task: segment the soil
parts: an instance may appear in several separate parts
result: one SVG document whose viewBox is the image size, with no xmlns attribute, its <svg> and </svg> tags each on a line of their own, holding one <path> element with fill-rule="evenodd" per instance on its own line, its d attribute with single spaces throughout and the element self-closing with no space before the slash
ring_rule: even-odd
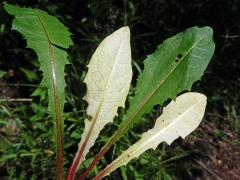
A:
<svg viewBox="0 0 240 180">
<path fill-rule="evenodd" d="M 188 149 L 191 148 L 197 156 L 191 157 L 191 164 L 192 168 L 187 172 L 188 176 L 192 179 L 217 180 L 240 180 L 240 143 L 236 133 L 232 132 L 230 126 L 230 119 L 224 119 L 223 123 L 211 122 L 206 121 L 200 125 L 199 129 L 199 134 L 196 136 L 191 136 L 184 144 L 184 148 Z M 223 132 L 222 137 L 216 137 L 215 131 L 216 127 Z"/>
</svg>

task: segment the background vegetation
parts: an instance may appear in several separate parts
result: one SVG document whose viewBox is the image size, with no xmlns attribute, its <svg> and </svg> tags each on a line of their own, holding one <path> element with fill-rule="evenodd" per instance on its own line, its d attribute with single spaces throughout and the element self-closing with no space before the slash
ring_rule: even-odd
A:
<svg viewBox="0 0 240 180">
<path fill-rule="evenodd" d="M 194 84 L 193 90 L 204 93 L 208 96 L 208 104 L 207 111 L 204 121 L 195 133 L 187 138 L 186 141 L 178 140 L 170 147 L 164 144 L 158 147 L 157 151 L 149 151 L 145 153 L 137 160 L 113 173 L 112 179 L 143 179 L 147 177 L 151 179 L 207 179 L 240 179 L 240 140 L 240 124 L 239 120 L 240 96 L 239 92 L 240 86 L 240 2 L 236 0 L 155 0 L 151 1 L 143 0 L 123 0 L 119 1 L 103 0 L 99 1 L 81 0 L 66 1 L 62 0 L 39 0 L 35 1 L 19 0 L 7 0 L 8 3 L 37 8 L 44 10 L 57 17 L 68 27 L 73 34 L 72 38 L 75 45 L 68 50 L 71 64 L 66 67 L 67 74 L 66 79 L 68 85 L 66 89 L 68 101 L 65 106 L 65 163 L 66 170 L 74 156 L 84 125 L 86 102 L 81 100 L 85 92 L 86 88 L 82 81 L 87 70 L 86 65 L 93 52 L 104 36 L 124 25 L 130 26 L 132 37 L 131 41 L 133 56 L 134 79 L 129 98 L 136 82 L 137 76 L 141 71 L 146 54 L 151 54 L 157 45 L 170 36 L 191 26 L 202 26 L 209 25 L 215 30 L 214 38 L 216 45 L 216 51 L 213 59 L 201 81 Z M 0 123 L 0 179 L 54 179 L 54 163 L 55 159 L 53 143 L 51 119 L 46 112 L 46 90 L 38 85 L 41 79 L 41 74 L 38 70 L 38 62 L 35 53 L 31 50 L 25 48 L 27 42 L 22 39 L 20 34 L 10 30 L 12 18 L 4 11 L 0 2 Z M 124 149 L 139 138 L 138 134 L 144 131 L 153 125 L 153 120 L 161 112 L 157 106 L 155 112 L 145 116 L 139 125 L 122 138 L 107 154 L 100 164 L 93 170 L 96 172 L 113 159 Z M 106 127 L 89 157 L 92 157 L 115 129 L 120 118 L 116 118 L 114 125 Z M 3 99 L 8 98 L 29 98 L 30 101 L 8 102 Z"/>
</svg>

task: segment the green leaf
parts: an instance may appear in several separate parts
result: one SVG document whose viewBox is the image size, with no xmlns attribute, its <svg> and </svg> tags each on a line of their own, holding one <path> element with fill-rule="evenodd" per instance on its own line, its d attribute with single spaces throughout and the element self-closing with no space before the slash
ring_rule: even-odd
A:
<svg viewBox="0 0 240 180">
<path fill-rule="evenodd" d="M 24 37 L 27 41 L 27 47 L 31 48 L 37 53 L 38 59 L 40 62 L 40 68 L 43 73 L 43 78 L 41 84 L 42 86 L 46 86 L 48 89 L 49 104 L 48 107 L 49 112 L 52 114 L 53 119 L 56 119 L 57 114 L 62 115 L 65 99 L 64 90 L 65 86 L 65 82 L 64 75 L 65 77 L 64 68 L 68 62 L 67 53 L 63 50 L 53 45 L 56 45 L 64 48 L 68 48 L 72 43 L 70 36 L 71 34 L 65 26 L 56 18 L 47 14 L 47 13 L 41 10 L 28 8 L 21 8 L 7 4 L 5 4 L 5 8 L 8 13 L 15 16 L 12 27 L 12 29 L 20 32 Z"/>
<path fill-rule="evenodd" d="M 39 87 L 35 89 L 34 92 L 30 95 L 34 97 L 35 97 L 39 96 L 40 100 L 41 101 L 45 100 L 47 96 L 47 89 L 43 87 Z"/>
<path fill-rule="evenodd" d="M 204 28 L 192 27 L 164 41 L 152 55 L 148 56 L 144 63 L 144 72 L 141 74 L 137 83 L 135 96 L 130 103 L 130 106 L 119 127 L 119 128 L 96 156 L 94 161 L 81 177 L 84 177 L 87 173 L 117 140 L 126 132 L 131 128 L 133 124 L 138 122 L 144 114 L 149 112 L 152 108 L 154 106 L 158 104 L 162 105 L 167 99 L 172 99 L 176 97 L 176 95 L 185 90 L 190 90 L 193 83 L 201 78 L 213 54 L 215 46 L 212 38 L 213 32 L 210 27 L 202 27 Z"/>
<path fill-rule="evenodd" d="M 20 69 L 24 74 L 28 80 L 32 82 L 32 81 L 37 80 L 38 80 L 38 78 L 37 74 L 33 71 L 23 68 L 20 68 Z"/>
<path fill-rule="evenodd" d="M 4 77 L 7 73 L 7 72 L 0 69 L 0 78 Z"/>
<path fill-rule="evenodd" d="M 12 29 L 20 32 L 27 41 L 27 47 L 33 49 L 36 53 L 38 57 L 40 64 L 40 69 L 43 73 L 43 77 L 41 85 L 47 87 L 48 91 L 48 98 L 49 100 L 48 109 L 51 114 L 54 121 L 55 126 L 55 136 L 57 140 L 57 147 L 58 149 L 62 148 L 62 142 L 63 120 L 61 117 L 63 113 L 63 110 L 65 99 L 64 87 L 66 86 L 64 76 L 65 76 L 64 69 L 65 65 L 68 63 L 67 54 L 62 48 L 67 49 L 72 43 L 70 36 L 71 34 L 65 26 L 55 17 L 49 15 L 45 12 L 41 10 L 28 8 L 22 8 L 10 5 L 5 3 L 5 10 L 10 14 L 15 16 L 13 22 Z M 60 155 L 58 152 L 57 157 Z"/>
<path fill-rule="evenodd" d="M 207 27 L 200 28 L 194 27 L 195 28 L 190 28 L 164 41 L 152 55 L 148 56 L 144 63 L 144 70 L 137 83 L 136 90 L 136 95 L 130 103 L 130 107 L 124 119 L 120 125 L 120 129 L 124 126 L 124 133 L 130 128 L 132 124 L 140 120 L 143 115 L 151 110 L 154 106 L 158 104 L 162 105 L 167 99 L 175 99 L 179 93 L 185 90 L 190 90 L 193 83 L 201 78 L 214 52 L 214 44 L 212 38 L 213 33 L 211 28 Z"/>
</svg>

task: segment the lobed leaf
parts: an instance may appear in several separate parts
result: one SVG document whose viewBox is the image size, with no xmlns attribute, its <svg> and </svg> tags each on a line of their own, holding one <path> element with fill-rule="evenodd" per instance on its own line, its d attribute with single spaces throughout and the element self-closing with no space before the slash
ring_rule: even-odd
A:
<svg viewBox="0 0 240 180">
<path fill-rule="evenodd" d="M 85 128 L 83 133 L 79 144 L 79 148 L 72 165 L 69 170 L 68 177 L 67 179 L 73 179 L 75 174 L 76 170 L 85 158 L 90 149 L 94 144 L 100 132 L 106 124 L 113 121 L 113 119 L 117 114 L 118 107 L 124 107 L 125 102 L 130 86 L 132 75 L 131 59 L 130 36 L 130 32 L 128 27 L 123 27 L 113 33 L 104 39 L 96 50 L 92 57 L 88 66 L 88 72 L 86 76 L 84 81 L 87 85 L 87 93 L 84 98 L 88 103 L 87 114 L 89 118 L 85 120 Z"/>
<path fill-rule="evenodd" d="M 131 128 L 133 124 L 138 122 L 144 114 L 149 112 L 152 108 L 154 106 L 158 104 L 161 105 L 168 99 L 174 99 L 176 95 L 185 90 L 190 90 L 193 83 L 201 78 L 213 54 L 215 46 L 212 37 L 213 33 L 211 27 L 201 27 L 203 28 L 193 27 L 186 30 L 164 41 L 152 55 L 148 56 L 144 63 L 144 72 L 141 74 L 137 83 L 135 96 L 130 103 L 130 106 L 119 127 L 119 128 L 96 156 L 94 160 L 83 174 L 80 179 L 83 179 L 99 160 L 118 139 Z"/>
<path fill-rule="evenodd" d="M 127 164 L 131 160 L 137 157 L 149 149 L 156 149 L 158 145 L 164 141 L 169 145 L 176 139 L 180 136 L 184 138 L 197 128 L 201 121 L 204 115 L 206 104 L 206 96 L 202 94 L 198 93 L 186 93 L 176 98 L 176 101 L 173 101 L 163 109 L 162 115 L 157 119 L 154 127 L 146 132 L 142 134 L 142 138 L 137 142 L 125 151 L 117 158 L 96 176 L 94 179 L 101 179 L 115 170 L 119 167 Z"/>
<path fill-rule="evenodd" d="M 65 76 L 64 69 L 65 66 L 68 62 L 67 56 L 67 52 L 57 47 L 67 48 L 72 45 L 72 41 L 70 37 L 71 34 L 68 30 L 56 17 L 48 15 L 47 13 L 41 10 L 28 8 L 22 8 L 11 5 L 5 3 L 5 10 L 10 14 L 15 16 L 13 22 L 12 29 L 20 32 L 27 41 L 27 47 L 33 49 L 36 53 L 38 57 L 40 64 L 40 69 L 43 73 L 43 77 L 41 85 L 47 87 L 48 91 L 48 97 L 49 101 L 48 105 L 48 109 L 51 114 L 53 119 L 53 123 L 55 124 L 54 129 L 57 144 L 56 145 L 58 151 L 57 156 L 57 161 L 62 161 L 56 164 L 63 164 L 62 155 L 62 141 L 63 121 L 62 117 L 65 100 L 65 95 L 64 90 L 66 86 L 64 76 Z M 59 175 L 60 171 L 57 176 L 62 176 L 62 171 L 60 175 Z"/>
<path fill-rule="evenodd" d="M 121 133 L 117 132 L 114 134 L 122 134 L 128 130 L 133 124 L 140 120 L 143 115 L 151 110 L 157 104 L 161 105 L 168 99 L 174 99 L 176 95 L 185 90 L 190 90 L 193 83 L 201 78 L 214 52 L 214 44 L 212 40 L 212 35 L 213 33 L 211 28 L 207 27 L 200 28 L 194 27 L 195 28 L 190 28 L 164 41 L 152 55 L 148 56 L 144 63 L 144 70 L 137 83 L 135 96 L 130 103 L 130 107 L 124 119 L 120 125 Z"/>
</svg>

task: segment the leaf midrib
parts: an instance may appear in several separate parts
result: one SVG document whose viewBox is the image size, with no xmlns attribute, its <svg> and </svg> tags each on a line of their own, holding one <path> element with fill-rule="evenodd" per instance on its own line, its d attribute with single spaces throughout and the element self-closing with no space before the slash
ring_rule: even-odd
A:
<svg viewBox="0 0 240 180">
<path fill-rule="evenodd" d="M 145 96 L 144 100 L 142 102 L 138 107 L 136 111 L 134 111 L 134 113 L 129 117 L 127 121 L 124 125 L 124 126 L 121 127 L 116 135 L 112 138 L 113 142 L 116 136 L 117 138 L 129 125 L 137 114 L 141 111 L 144 106 L 147 101 L 148 103 L 148 100 L 152 98 L 152 97 L 155 93 L 161 86 L 170 76 L 176 69 L 184 60 L 185 58 L 192 50 L 198 43 L 204 39 L 204 37 L 202 38 L 200 38 L 200 40 L 193 44 L 191 48 L 186 52 L 178 63 L 167 75 L 167 76 L 158 83 L 157 83 L 158 85 L 150 94 L 149 96 Z"/>
<path fill-rule="evenodd" d="M 174 120 L 172 121 L 164 127 L 161 128 L 159 132 L 152 136 L 149 141 L 152 141 L 161 134 L 165 132 L 163 131 L 166 131 L 166 128 L 170 128 L 168 127 L 175 125 L 173 124 L 177 122 L 175 121 L 180 121 L 178 120 L 183 119 L 181 118 L 187 115 L 185 114 L 187 114 L 202 102 L 202 99 L 199 100 L 193 104 L 189 107 Z M 148 145 L 149 143 L 150 142 L 146 143 L 143 145 Z M 179 134 L 178 138 L 180 136 Z"/>
<path fill-rule="evenodd" d="M 56 112 L 56 116 L 59 115 L 60 117 L 60 113 L 59 108 L 57 108 L 59 104 L 58 93 L 57 88 L 57 84 L 55 68 L 55 59 L 54 55 L 51 41 L 49 35 L 47 31 L 47 29 L 44 24 L 40 16 L 38 15 L 36 15 L 39 21 L 46 36 L 50 52 L 50 57 L 51 67 L 53 83 L 54 95 L 54 99 L 55 111 L 57 111 L 59 112 Z"/>
<path fill-rule="evenodd" d="M 57 135 L 57 156 L 56 167 L 57 165 L 56 171 L 57 179 L 61 180 L 62 178 L 63 180 L 63 147 L 62 136 L 61 119 L 60 108 L 59 106 L 58 89 L 56 77 L 55 66 L 55 59 L 53 49 L 49 35 L 45 26 L 44 23 L 39 15 L 34 12 L 34 13 L 38 19 L 46 36 L 50 52 L 50 57 L 51 67 L 53 88 L 54 98 L 54 106 L 55 116 Z"/>
<path fill-rule="evenodd" d="M 144 143 L 143 143 L 137 148 L 138 150 L 143 148 L 144 147 L 150 145 L 148 144 L 155 140 L 158 136 L 166 131 L 166 128 L 168 128 L 174 124 L 172 123 L 174 123 L 188 113 L 194 108 L 201 103 L 201 100 L 199 100 L 185 110 L 184 112 L 173 121 L 172 121 L 164 127 L 159 132 L 152 136 L 148 139 L 147 140 L 149 141 L 144 141 Z M 105 174 L 105 175 L 109 174 L 105 172 L 109 172 L 109 170 L 114 169 L 114 167 L 122 161 L 122 159 L 126 158 L 127 157 L 131 154 L 133 154 L 136 149 L 132 149 L 132 151 L 130 151 L 126 154 L 120 159 L 118 159 L 114 160 L 113 164 L 108 165 L 102 172 L 102 173 L 97 175 L 97 177 L 104 177 L 101 175 Z M 144 151 L 151 149 L 153 147 L 149 147 L 149 148 Z M 137 143 L 143 140 L 144 139 L 140 139 Z M 162 142 L 159 142 L 158 145 L 164 141 L 163 139 Z M 133 146 L 136 144 L 131 145 Z M 179 134 L 178 138 L 180 136 Z M 95 176 L 94 180 L 96 178 Z M 153 130 L 152 128 L 151 130 Z M 156 124 L 155 125 L 156 127 Z M 129 163 L 129 160 L 128 161 Z"/>
<path fill-rule="evenodd" d="M 89 136 L 86 140 L 88 141 L 93 129 L 93 128 L 96 124 L 97 118 L 101 111 L 100 110 L 104 102 L 105 97 L 107 92 L 108 92 L 108 87 L 112 78 L 111 78 L 114 71 L 119 58 L 119 55 L 121 51 L 123 46 L 122 47 L 124 39 L 125 38 L 123 38 L 120 45 L 117 55 L 115 59 L 116 59 L 113 65 L 112 70 L 107 81 L 107 83 L 104 90 L 99 106 L 99 107 L 96 114 L 94 118 L 93 118 L 94 120 L 90 128 L 91 131 L 86 135 L 90 134 L 89 135 Z"/>
<path fill-rule="evenodd" d="M 115 68 L 118 61 L 117 59 L 119 59 L 119 55 L 122 49 L 123 45 L 124 38 L 123 38 L 120 45 L 117 55 L 115 59 L 116 59 L 113 65 L 112 70 L 107 81 L 107 83 L 104 89 L 104 91 L 101 99 L 100 102 L 99 106 L 96 113 L 92 119 L 92 122 L 89 130 L 86 136 L 86 138 L 83 143 L 78 155 L 78 156 L 82 156 L 83 153 L 87 144 L 89 141 L 89 139 L 96 124 L 99 114 L 100 114 L 102 105 L 103 105 L 104 99 L 108 90 L 109 82 L 110 84 L 111 78 L 113 73 L 116 68 Z M 79 164 L 79 163 L 81 159 L 79 159 L 77 163 Z M 77 158 L 78 160 L 78 157 Z"/>
</svg>

